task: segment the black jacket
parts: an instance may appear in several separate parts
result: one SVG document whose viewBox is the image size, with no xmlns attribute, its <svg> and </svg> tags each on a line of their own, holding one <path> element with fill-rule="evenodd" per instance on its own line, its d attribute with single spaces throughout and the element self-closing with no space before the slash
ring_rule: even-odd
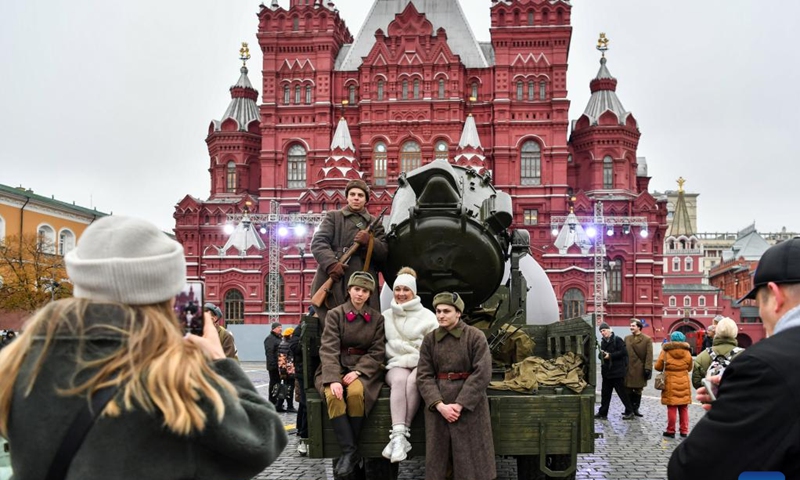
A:
<svg viewBox="0 0 800 480">
<path fill-rule="evenodd" d="M 267 370 L 278 370 L 278 347 L 281 342 L 281 335 L 271 332 L 265 339 L 264 344 Z"/>
<path fill-rule="evenodd" d="M 797 352 L 800 344 L 800 328 L 795 326 L 757 343 L 735 357 L 724 373 L 717 397 L 710 411 L 700 420 L 687 439 L 680 443 L 673 453 L 668 468 L 669 479 L 678 480 L 705 479 L 736 480 L 742 471 L 781 471 L 787 479 L 800 479 L 800 374 L 800 356 Z"/>
<path fill-rule="evenodd" d="M 303 369 L 303 360 L 301 338 L 302 329 L 306 321 L 302 320 L 300 325 L 297 326 L 289 340 L 289 347 L 294 359 L 295 371 L 295 375 L 301 378 L 304 376 Z"/>
<path fill-rule="evenodd" d="M 601 350 L 610 353 L 610 358 L 606 361 L 601 351 L 600 355 L 600 359 L 602 363 L 601 368 L 601 373 L 603 378 L 611 379 L 622 378 L 626 376 L 628 361 L 628 355 L 626 346 L 623 339 L 612 333 L 609 338 L 603 338 L 601 344 Z"/>
</svg>

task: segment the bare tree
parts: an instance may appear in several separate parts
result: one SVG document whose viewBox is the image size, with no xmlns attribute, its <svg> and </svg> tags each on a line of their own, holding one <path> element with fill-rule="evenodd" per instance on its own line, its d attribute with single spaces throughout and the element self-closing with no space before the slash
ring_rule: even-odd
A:
<svg viewBox="0 0 800 480">
<path fill-rule="evenodd" d="M 68 280 L 62 256 L 51 253 L 56 251 L 51 241 L 42 236 L 31 234 L 20 236 L 8 236 L 0 245 L 0 311 L 12 311 L 33 312 L 48 302 L 71 296 L 72 287 Z"/>
</svg>

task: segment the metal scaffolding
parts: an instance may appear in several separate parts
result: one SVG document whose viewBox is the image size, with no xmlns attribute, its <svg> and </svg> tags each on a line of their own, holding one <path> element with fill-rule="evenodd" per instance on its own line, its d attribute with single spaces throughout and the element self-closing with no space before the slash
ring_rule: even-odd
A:
<svg viewBox="0 0 800 480">
<path fill-rule="evenodd" d="M 593 303 L 596 321 L 598 325 L 604 321 L 605 311 L 604 307 L 605 303 L 605 262 L 606 258 L 605 237 L 609 229 L 620 227 L 623 234 L 631 234 L 631 227 L 637 227 L 642 231 L 648 231 L 647 217 L 641 216 L 604 216 L 603 201 L 595 201 L 593 216 L 576 216 L 577 221 L 583 226 L 594 227 L 595 231 L 593 238 L 594 247 L 593 258 Z M 568 216 L 551 216 L 551 229 L 559 229 L 567 222 Z"/>
<path fill-rule="evenodd" d="M 279 214 L 279 202 L 272 200 L 270 204 L 270 214 L 254 214 L 250 213 L 240 214 L 227 214 L 228 223 L 239 223 L 246 214 L 253 225 L 263 225 L 269 238 L 268 249 L 268 259 L 269 263 L 267 301 L 267 311 L 270 321 L 279 321 L 280 309 L 280 249 L 279 228 L 283 226 L 287 227 L 301 225 L 305 225 L 307 229 L 306 238 L 313 235 L 315 229 L 322 221 L 326 214 L 320 213 L 301 213 Z"/>
</svg>

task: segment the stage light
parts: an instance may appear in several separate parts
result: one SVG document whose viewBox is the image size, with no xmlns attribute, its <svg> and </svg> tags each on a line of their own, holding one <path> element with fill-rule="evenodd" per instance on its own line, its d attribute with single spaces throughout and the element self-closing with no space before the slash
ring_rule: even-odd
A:
<svg viewBox="0 0 800 480">
<path fill-rule="evenodd" d="M 554 227 L 553 227 L 551 231 L 551 232 L 553 236 L 557 236 L 559 232 L 558 228 Z"/>
<path fill-rule="evenodd" d="M 640 232 L 640 236 L 643 238 L 647 238 L 649 234 L 649 233 L 646 227 L 642 227 L 641 231 Z"/>
<path fill-rule="evenodd" d="M 630 224 L 624 223 L 622 226 L 622 233 L 626 235 L 630 234 Z"/>
<path fill-rule="evenodd" d="M 259 229 L 259 231 L 261 234 L 265 234 L 267 233 L 267 229 L 263 226 L 262 225 Z"/>
<path fill-rule="evenodd" d="M 231 224 L 226 224 L 223 229 L 225 234 L 229 235 L 233 233 L 235 229 L 235 227 Z"/>
<path fill-rule="evenodd" d="M 278 228 L 278 233 L 279 237 L 284 237 L 288 235 L 288 229 L 284 226 L 282 226 Z"/>
<path fill-rule="evenodd" d="M 300 225 L 296 225 L 294 228 L 294 232 L 296 236 L 301 237 L 305 236 L 307 231 L 306 226 L 301 224 Z"/>
<path fill-rule="evenodd" d="M 613 226 L 608 226 L 606 232 L 607 236 L 611 237 L 612 236 L 614 235 L 614 230 Z"/>
<path fill-rule="evenodd" d="M 597 231 L 595 227 L 594 226 L 590 226 L 586 228 L 586 233 L 588 237 L 593 238 L 597 235 Z"/>
</svg>

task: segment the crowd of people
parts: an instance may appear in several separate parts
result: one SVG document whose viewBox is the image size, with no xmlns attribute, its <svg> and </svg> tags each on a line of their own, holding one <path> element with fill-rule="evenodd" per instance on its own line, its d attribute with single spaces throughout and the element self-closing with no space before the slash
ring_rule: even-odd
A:
<svg viewBox="0 0 800 480">
<path fill-rule="evenodd" d="M 12 445 L 12 464 L 17 478 L 192 478 L 198 470 L 208 479 L 251 478 L 277 459 L 288 442 L 279 412 L 297 412 L 298 454 L 307 454 L 308 424 L 305 386 L 312 385 L 319 392 L 342 454 L 334 464 L 338 477 L 349 477 L 362 462 L 357 448 L 361 430 L 385 383 L 390 389 L 391 426 L 382 456 L 395 464 L 409 457 L 412 422 L 421 406 L 425 419 L 426 479 L 494 479 L 496 472 L 487 390 L 493 365 L 485 334 L 463 321 L 464 302 L 457 292 L 440 292 L 433 297 L 433 311 L 424 308 L 417 293 L 417 273 L 408 267 L 396 272 L 389 309 L 379 311 L 377 274 L 388 253 L 385 232 L 366 209 L 370 188 L 358 179 L 346 186 L 347 207 L 327 213 L 311 245 L 318 267 L 313 284 L 316 288 L 333 279 L 326 301 L 310 309 L 321 321 L 320 366 L 313 372 L 304 370 L 301 339 L 305 324 L 284 330 L 279 322 L 273 323 L 264 344 L 269 383 L 267 398 L 260 395 L 240 367 L 234 335 L 222 326 L 223 312 L 212 303 L 177 310 L 174 299 L 186 283 L 184 249 L 149 222 L 122 216 L 103 217 L 86 229 L 77 246 L 65 256 L 66 269 L 74 286 L 74 298 L 53 301 L 34 314 L 20 334 L 4 330 L 0 344 L 0 432 Z M 638 318 L 630 320 L 630 334 L 620 339 L 606 322 L 600 325 L 601 404 L 594 418 L 606 421 L 614 391 L 624 407 L 623 420 L 634 421 L 645 414 L 640 411 L 643 391 L 658 370 L 656 381 L 666 413 L 665 437 L 688 437 L 675 449 L 669 464 L 669 478 L 733 478 L 745 470 L 773 470 L 799 478 L 800 418 L 796 404 L 800 383 L 792 373 L 800 364 L 796 351 L 800 328 L 800 237 L 771 247 L 763 256 L 746 299 L 756 299 L 769 338 L 746 350 L 738 348 L 736 322 L 720 316 L 708 330 L 707 343 L 694 359 L 683 332 L 673 331 L 655 359 L 653 341 Z M 693 386 L 707 413 L 689 433 L 689 409 Z M 346 260 L 341 255 L 356 244 L 358 253 Z M 39 405 L 54 405 L 44 416 Z M 725 456 L 725 462 L 707 462 Z"/>
</svg>

